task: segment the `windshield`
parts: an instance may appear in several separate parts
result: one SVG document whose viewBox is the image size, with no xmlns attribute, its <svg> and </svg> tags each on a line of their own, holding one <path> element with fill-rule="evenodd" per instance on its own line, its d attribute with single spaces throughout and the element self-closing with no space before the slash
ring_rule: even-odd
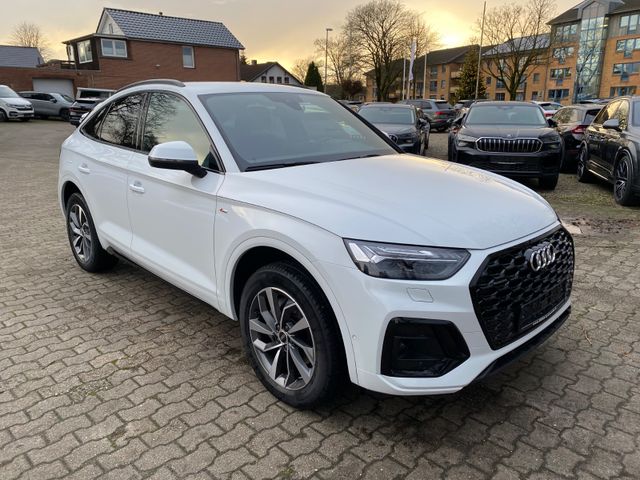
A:
<svg viewBox="0 0 640 480">
<path fill-rule="evenodd" d="M 74 102 L 73 98 L 65 94 L 59 94 L 65 101 L 70 102 Z"/>
<path fill-rule="evenodd" d="M 4 86 L 0 86 L 0 98 L 19 98 L 19 95 L 14 92 L 13 90 L 8 87 Z"/>
<path fill-rule="evenodd" d="M 113 92 L 109 91 L 99 90 L 87 90 L 79 89 L 77 98 L 80 99 L 91 98 L 102 99 L 106 99 L 111 96 Z"/>
<path fill-rule="evenodd" d="M 436 104 L 437 109 L 441 110 L 445 110 L 452 109 L 451 105 L 447 102 L 445 102 L 437 101 Z"/>
<path fill-rule="evenodd" d="M 543 114 L 540 108 L 536 106 L 518 105 L 475 105 L 470 109 L 465 123 L 468 125 L 515 125 L 538 126 L 546 126 L 547 124 Z"/>
<path fill-rule="evenodd" d="M 391 106 L 369 106 L 361 109 L 358 113 L 365 119 L 374 124 L 388 124 L 411 125 L 415 124 L 416 120 L 413 108 L 406 108 Z"/>
<path fill-rule="evenodd" d="M 352 113 L 330 98 L 319 94 L 283 92 L 235 93 L 202 95 L 200 99 L 223 136 L 241 171 L 265 168 L 284 167 L 302 163 L 318 163 L 381 155 L 394 154 L 396 150 Z"/>
</svg>

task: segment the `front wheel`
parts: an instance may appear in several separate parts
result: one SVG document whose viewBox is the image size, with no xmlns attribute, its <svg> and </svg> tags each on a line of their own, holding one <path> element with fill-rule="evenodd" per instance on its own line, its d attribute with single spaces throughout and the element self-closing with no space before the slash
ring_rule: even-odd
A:
<svg viewBox="0 0 640 480">
<path fill-rule="evenodd" d="M 83 196 L 78 193 L 72 194 L 67 202 L 66 209 L 67 229 L 69 241 L 73 254 L 79 266 L 85 270 L 93 273 L 107 270 L 113 267 L 117 263 L 118 259 L 110 254 L 102 248 L 99 241 L 93 220 Z"/>
<path fill-rule="evenodd" d="M 576 173 L 578 181 L 582 183 L 590 183 L 593 179 L 592 175 L 588 169 L 588 153 L 586 147 L 582 147 L 579 152 L 579 154 L 576 169 Z"/>
<path fill-rule="evenodd" d="M 5 122 L 7 120 L 7 116 L 4 110 L 0 109 L 0 123 L 3 122 Z"/>
<path fill-rule="evenodd" d="M 633 174 L 631 158 L 625 152 L 617 163 L 614 172 L 614 199 L 619 205 L 626 206 L 635 205 L 638 200 L 632 190 Z"/>
<path fill-rule="evenodd" d="M 65 109 L 64 109 L 60 111 L 60 117 L 63 121 L 68 122 L 70 117 L 69 110 Z"/>
<path fill-rule="evenodd" d="M 330 305 L 320 290 L 307 273 L 290 263 L 278 262 L 260 268 L 249 278 L 242 292 L 239 313 L 243 343 L 251 365 L 259 379 L 272 394 L 289 405 L 299 408 L 308 408 L 326 401 L 331 398 L 342 381 L 345 361 L 340 333 Z"/>
<path fill-rule="evenodd" d="M 548 190 L 554 190 L 556 187 L 559 180 L 559 174 L 557 174 L 553 176 L 548 176 L 540 177 L 539 180 L 539 185 L 541 189 Z"/>
</svg>

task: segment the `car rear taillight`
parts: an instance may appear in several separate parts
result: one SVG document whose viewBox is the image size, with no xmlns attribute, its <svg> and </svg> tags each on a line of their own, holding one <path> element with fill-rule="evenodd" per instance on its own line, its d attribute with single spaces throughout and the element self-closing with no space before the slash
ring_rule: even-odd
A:
<svg viewBox="0 0 640 480">
<path fill-rule="evenodd" d="M 436 113 L 435 111 L 435 116 L 441 116 L 446 114 L 446 112 L 442 111 L 437 111 Z"/>
<path fill-rule="evenodd" d="M 571 132 L 573 134 L 584 134 L 586 130 L 586 127 L 581 125 L 579 125 L 572 129 Z"/>
</svg>

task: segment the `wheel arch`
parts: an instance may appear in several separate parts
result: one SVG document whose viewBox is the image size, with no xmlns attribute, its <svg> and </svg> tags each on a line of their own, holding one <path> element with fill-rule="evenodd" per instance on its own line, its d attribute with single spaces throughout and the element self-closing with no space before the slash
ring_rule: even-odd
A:
<svg viewBox="0 0 640 480">
<path fill-rule="evenodd" d="M 235 320 L 239 320 L 238 310 L 242 289 L 251 274 L 260 267 L 276 261 L 289 261 L 305 272 L 321 291 L 331 308 L 339 328 L 344 352 L 350 377 L 353 382 L 357 382 L 357 371 L 351 336 L 345 318 L 334 294 L 325 278 L 312 261 L 303 254 L 286 243 L 276 239 L 263 237 L 251 239 L 238 246 L 233 253 L 228 264 L 233 266 L 228 269 L 224 284 L 227 288 L 220 306 L 225 309 L 227 314 Z"/>
<path fill-rule="evenodd" d="M 619 148 L 616 154 L 611 174 L 614 177 L 616 169 L 621 158 L 624 154 L 628 154 L 631 160 L 632 176 L 636 177 L 639 173 L 638 162 L 638 158 L 637 151 L 633 153 L 632 149 L 637 150 L 633 145 L 627 145 Z"/>
</svg>

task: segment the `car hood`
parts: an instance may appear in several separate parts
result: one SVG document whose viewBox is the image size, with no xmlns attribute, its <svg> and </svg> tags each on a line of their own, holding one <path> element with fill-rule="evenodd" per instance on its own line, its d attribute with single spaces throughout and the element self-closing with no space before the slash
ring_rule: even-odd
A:
<svg viewBox="0 0 640 480">
<path fill-rule="evenodd" d="M 548 135 L 552 135 L 557 131 L 549 127 L 536 127 L 524 126 L 520 127 L 504 125 L 506 126 L 471 126 L 465 125 L 463 129 L 461 129 L 460 133 L 472 136 L 478 138 L 482 137 L 503 138 L 538 138 Z"/>
<path fill-rule="evenodd" d="M 296 217 L 316 225 L 341 237 L 395 243 L 484 249 L 518 239 L 548 227 L 558 221 L 555 212 L 538 194 L 514 181 L 476 169 L 448 162 L 416 156 L 400 154 L 243 173 L 228 173 L 219 193 L 221 197 L 262 207 Z"/>
<path fill-rule="evenodd" d="M 393 134 L 397 134 L 412 133 L 416 131 L 416 127 L 411 125 L 388 124 L 382 123 L 374 124 L 378 129 L 390 135 Z"/>
<path fill-rule="evenodd" d="M 0 97 L 0 100 L 8 104 L 18 105 L 23 106 L 30 106 L 33 104 L 27 100 L 23 98 L 19 97 Z"/>
</svg>

